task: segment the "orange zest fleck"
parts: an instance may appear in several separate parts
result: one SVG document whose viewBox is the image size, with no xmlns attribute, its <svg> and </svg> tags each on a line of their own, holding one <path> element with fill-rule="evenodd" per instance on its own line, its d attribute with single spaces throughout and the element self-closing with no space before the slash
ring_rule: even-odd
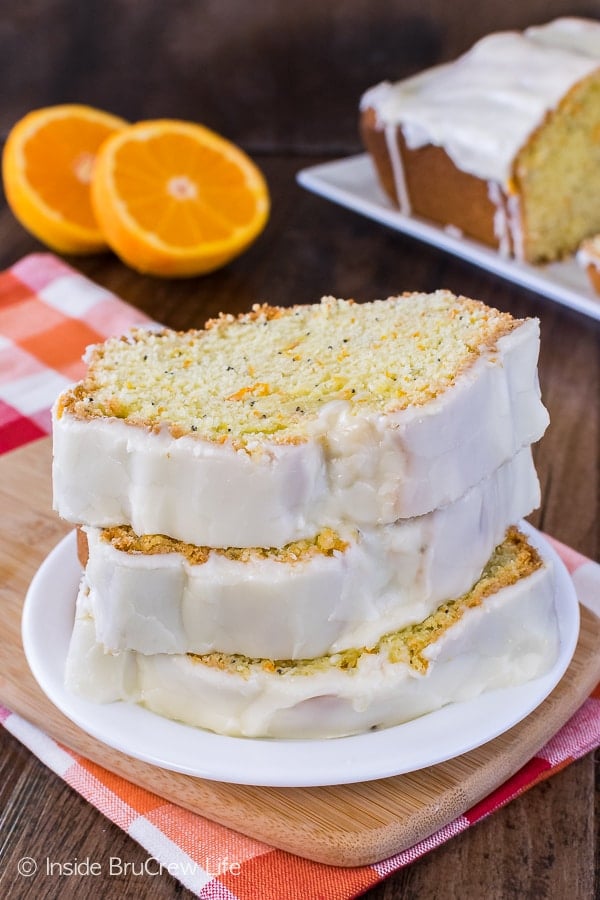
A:
<svg viewBox="0 0 600 900">
<path fill-rule="evenodd" d="M 243 387 L 234 393 L 228 396 L 225 400 L 231 400 L 236 401 L 243 400 L 247 395 L 260 396 L 269 396 L 272 392 L 271 386 L 267 383 L 263 382 L 258 382 L 252 385 Z"/>
</svg>

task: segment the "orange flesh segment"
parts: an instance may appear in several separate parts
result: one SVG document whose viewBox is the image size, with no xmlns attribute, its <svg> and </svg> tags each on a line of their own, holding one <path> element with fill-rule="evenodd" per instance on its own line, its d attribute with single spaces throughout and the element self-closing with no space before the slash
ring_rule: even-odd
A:
<svg viewBox="0 0 600 900">
<path fill-rule="evenodd" d="M 173 246 L 192 247 L 207 242 L 224 240 L 254 217 L 256 206 L 255 196 L 247 186 L 243 173 L 223 153 L 180 134 L 174 136 L 166 134 L 139 141 L 125 142 L 116 152 L 113 174 L 117 194 L 122 198 L 127 198 L 127 210 L 143 230 L 156 235 L 165 243 Z"/>
<path fill-rule="evenodd" d="M 25 176 L 44 203 L 64 218 L 84 228 L 96 229 L 97 225 L 89 197 L 89 184 L 94 155 L 101 142 L 111 135 L 114 130 L 99 123 L 77 119 L 59 118 L 42 124 L 27 140 L 24 154 Z"/>
</svg>

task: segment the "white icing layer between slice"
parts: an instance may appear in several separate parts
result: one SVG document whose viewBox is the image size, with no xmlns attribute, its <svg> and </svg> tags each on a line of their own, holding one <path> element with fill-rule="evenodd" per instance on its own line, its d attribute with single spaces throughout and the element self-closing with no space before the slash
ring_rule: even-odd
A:
<svg viewBox="0 0 600 900">
<path fill-rule="evenodd" d="M 66 667 L 66 684 L 73 691 L 97 703 L 123 699 L 140 703 L 160 715 L 225 734 L 255 737 L 298 738 L 334 737 L 398 724 L 451 703 L 472 698 L 487 690 L 523 683 L 546 672 L 555 661 L 559 645 L 551 564 L 486 598 L 481 606 L 470 609 L 424 652 L 430 661 L 426 674 L 420 674 L 405 663 L 392 663 L 384 653 L 362 653 L 355 668 L 326 667 L 304 675 L 293 669 L 280 674 L 255 664 L 242 672 L 208 666 L 199 659 L 183 655 L 143 655 L 129 650 L 111 656 L 97 643 L 85 581 L 80 592 L 77 615 Z"/>
<path fill-rule="evenodd" d="M 206 653 L 216 651 L 277 659 L 311 658 L 355 646 L 371 646 L 384 634 L 422 620 L 447 599 L 462 595 L 477 580 L 494 547 L 502 541 L 506 530 L 539 504 L 539 487 L 529 447 L 455 502 L 426 515 L 385 526 L 370 527 L 343 535 L 348 547 L 329 556 L 320 552 L 290 563 L 257 554 L 242 562 L 212 550 L 204 563 L 191 565 L 181 553 L 142 554 L 116 550 L 97 529 L 86 528 L 90 556 L 86 570 L 98 641 L 109 651 L 131 649 L 144 653 Z"/>
</svg>

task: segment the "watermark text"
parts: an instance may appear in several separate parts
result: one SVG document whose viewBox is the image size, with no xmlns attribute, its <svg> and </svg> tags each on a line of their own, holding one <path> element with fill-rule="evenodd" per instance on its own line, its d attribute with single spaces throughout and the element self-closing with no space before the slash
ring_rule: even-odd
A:
<svg viewBox="0 0 600 900">
<path fill-rule="evenodd" d="M 166 873 L 180 879 L 201 874 L 213 878 L 223 874 L 239 875 L 241 871 L 241 864 L 225 856 L 220 858 L 207 856 L 198 862 L 191 860 L 174 861 L 169 863 L 162 863 L 152 855 L 141 861 L 128 861 L 116 856 L 110 856 L 106 861 L 93 860 L 89 857 L 58 860 L 47 857 L 41 859 L 25 856 L 18 861 L 17 868 L 19 875 L 29 878 L 37 874 L 62 878 L 75 876 L 86 877 L 160 876 Z"/>
</svg>

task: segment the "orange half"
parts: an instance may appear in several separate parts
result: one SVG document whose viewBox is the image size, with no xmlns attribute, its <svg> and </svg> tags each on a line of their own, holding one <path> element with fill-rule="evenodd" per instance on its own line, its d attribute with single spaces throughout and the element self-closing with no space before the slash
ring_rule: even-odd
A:
<svg viewBox="0 0 600 900">
<path fill-rule="evenodd" d="M 97 224 L 91 203 L 90 188 L 95 157 L 101 144 L 128 124 L 120 118 L 84 105 L 65 104 L 32 111 L 11 129 L 4 148 L 2 160 L 2 175 L 7 202 L 21 224 L 48 246 L 62 253 L 83 254 L 107 249 L 107 244 Z"/>
<path fill-rule="evenodd" d="M 140 272 L 167 277 L 197 275 L 217 269 L 241 253 L 263 230 L 269 216 L 269 194 L 265 180 L 259 169 L 240 148 L 203 126 L 175 120 L 155 120 L 136 124 L 108 139 L 98 153 L 92 185 L 92 202 L 96 217 L 110 246 L 124 262 Z"/>
</svg>

